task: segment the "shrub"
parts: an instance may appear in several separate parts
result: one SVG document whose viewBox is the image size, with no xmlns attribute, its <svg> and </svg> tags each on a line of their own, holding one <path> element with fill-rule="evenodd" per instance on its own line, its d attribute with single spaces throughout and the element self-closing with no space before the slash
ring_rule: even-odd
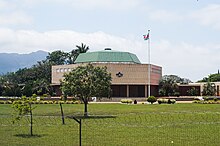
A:
<svg viewBox="0 0 220 146">
<path fill-rule="evenodd" d="M 67 101 L 64 103 L 69 104 L 74 104 L 74 102 L 72 101 Z"/>
<path fill-rule="evenodd" d="M 172 104 L 176 103 L 176 100 L 174 99 L 170 99 L 160 98 L 157 100 L 158 104 Z"/>
<path fill-rule="evenodd" d="M 43 94 L 43 97 L 48 97 L 48 95 L 47 94 Z"/>
<path fill-rule="evenodd" d="M 147 99 L 147 101 L 151 103 L 152 104 L 158 100 L 153 96 L 149 96 Z"/>
<path fill-rule="evenodd" d="M 3 104 L 12 104 L 12 101 L 8 100 L 4 101 L 3 100 Z"/>
<path fill-rule="evenodd" d="M 121 103 L 126 103 L 129 104 L 127 103 L 131 104 L 133 102 L 132 99 L 121 99 Z"/>
<path fill-rule="evenodd" d="M 174 99 L 170 99 L 171 104 L 177 103 L 176 102 L 176 100 Z"/>
<path fill-rule="evenodd" d="M 161 98 L 157 100 L 159 104 L 163 104 L 163 103 L 167 104 L 168 103 L 168 99 L 162 98 Z"/>
<path fill-rule="evenodd" d="M 36 98 L 38 96 L 36 94 L 32 94 L 32 98 Z"/>
<path fill-rule="evenodd" d="M 73 104 L 81 104 L 81 101 L 79 100 L 75 100 L 77 101 L 73 101 Z"/>
<path fill-rule="evenodd" d="M 59 103 L 59 101 L 55 101 L 52 103 L 57 104 Z"/>
<path fill-rule="evenodd" d="M 214 101 L 217 102 L 218 100 L 218 98 L 214 98 Z"/>
<path fill-rule="evenodd" d="M 209 101 L 209 97 L 204 97 L 204 101 Z"/>
<path fill-rule="evenodd" d="M 4 104 L 4 101 L 0 101 L 0 104 Z"/>
<path fill-rule="evenodd" d="M 48 104 L 53 104 L 53 101 L 48 101 Z"/>
<path fill-rule="evenodd" d="M 62 103 L 60 104 L 62 104 L 66 103 L 63 101 L 58 101 L 58 104 Z"/>
</svg>

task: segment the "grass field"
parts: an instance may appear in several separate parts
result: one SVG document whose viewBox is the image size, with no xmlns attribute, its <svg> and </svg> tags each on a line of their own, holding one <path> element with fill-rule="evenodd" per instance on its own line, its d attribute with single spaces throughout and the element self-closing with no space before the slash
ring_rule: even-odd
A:
<svg viewBox="0 0 220 146">
<path fill-rule="evenodd" d="M 144 105 L 108 104 L 89 104 L 88 108 L 90 115 L 97 116 L 89 119 L 82 119 L 82 145 L 106 146 L 129 146 L 127 145 L 136 146 L 168 146 L 172 145 L 179 146 L 218 146 L 220 143 L 219 135 L 220 135 L 220 104 L 185 104 L 163 105 Z M 79 145 L 79 125 L 73 119 L 65 118 L 66 125 L 61 125 L 60 110 L 59 105 L 54 104 L 52 105 L 37 105 L 33 112 L 34 124 L 33 130 L 34 136 L 29 136 L 28 120 L 25 118 L 19 122 L 14 124 L 11 123 L 13 110 L 10 105 L 0 105 L 0 145 L 3 146 L 27 146 L 25 145 L 38 146 L 40 145 L 45 146 L 51 145 L 52 146 L 66 146 Z M 83 105 L 71 104 L 64 104 L 63 107 L 65 116 L 72 116 L 83 115 Z"/>
</svg>

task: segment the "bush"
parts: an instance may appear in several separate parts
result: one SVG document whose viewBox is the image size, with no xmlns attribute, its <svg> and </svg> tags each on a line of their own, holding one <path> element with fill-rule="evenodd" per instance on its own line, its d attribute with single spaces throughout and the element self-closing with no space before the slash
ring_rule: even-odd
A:
<svg viewBox="0 0 220 146">
<path fill-rule="evenodd" d="M 74 104 L 74 101 L 67 101 L 64 103 L 69 104 Z"/>
<path fill-rule="evenodd" d="M 0 104 L 4 104 L 4 101 L 0 101 Z"/>
<path fill-rule="evenodd" d="M 214 98 L 214 101 L 217 102 L 218 100 L 218 98 Z"/>
<path fill-rule="evenodd" d="M 32 94 L 32 98 L 36 98 L 38 96 L 36 94 Z"/>
<path fill-rule="evenodd" d="M 158 100 L 153 96 L 149 96 L 147 99 L 147 101 L 151 103 L 152 104 Z"/>
<path fill-rule="evenodd" d="M 172 104 L 176 103 L 176 100 L 174 99 L 170 99 L 160 98 L 157 100 L 158 104 Z"/>
<path fill-rule="evenodd" d="M 52 103 L 57 104 L 59 103 L 59 101 L 55 101 Z"/>
<path fill-rule="evenodd" d="M 63 101 L 58 101 L 58 104 L 62 103 L 60 104 L 62 104 L 66 103 Z"/>
<path fill-rule="evenodd" d="M 131 104 L 133 102 L 132 99 L 121 99 L 121 103 L 126 103 L 129 104 L 127 103 Z"/>
<path fill-rule="evenodd" d="M 9 100 L 5 100 L 7 101 L 1 101 L 0 104 L 12 104 L 13 102 Z"/>
<path fill-rule="evenodd" d="M 168 99 L 162 98 L 160 98 L 157 100 L 158 104 L 163 104 L 166 103 L 164 104 L 168 103 Z"/>
<path fill-rule="evenodd" d="M 77 101 L 73 101 L 73 104 L 81 104 L 81 101 L 79 100 L 75 100 Z"/>
<path fill-rule="evenodd" d="M 205 102 L 206 101 L 209 101 L 210 100 L 209 97 L 204 97 Z"/>
<path fill-rule="evenodd" d="M 48 104 L 53 104 L 55 102 L 51 101 L 48 101 Z"/>
<path fill-rule="evenodd" d="M 174 99 L 170 99 L 171 104 L 177 103 L 176 102 L 176 100 Z"/>
</svg>

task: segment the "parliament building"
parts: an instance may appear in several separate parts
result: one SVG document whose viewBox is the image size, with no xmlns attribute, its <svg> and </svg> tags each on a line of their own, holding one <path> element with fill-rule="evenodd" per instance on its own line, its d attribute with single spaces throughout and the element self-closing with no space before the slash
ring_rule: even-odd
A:
<svg viewBox="0 0 220 146">
<path fill-rule="evenodd" d="M 159 81 L 162 76 L 162 67 L 156 65 L 150 64 L 142 64 L 136 55 L 131 53 L 127 52 L 114 51 L 109 48 L 104 49 L 106 50 L 100 51 L 91 52 L 83 53 L 79 54 L 74 64 L 64 65 L 60 65 L 52 66 L 52 85 L 55 91 L 57 96 L 59 96 L 62 94 L 60 88 L 60 82 L 63 78 L 64 73 L 67 73 L 78 66 L 89 63 L 95 66 L 106 66 L 109 73 L 111 73 L 112 80 L 111 83 L 111 87 L 112 91 L 111 96 L 113 98 L 137 98 L 148 97 L 148 82 L 149 84 L 148 75 L 148 68 L 150 68 L 150 90 L 151 95 L 158 96 L 158 89 Z"/>
</svg>

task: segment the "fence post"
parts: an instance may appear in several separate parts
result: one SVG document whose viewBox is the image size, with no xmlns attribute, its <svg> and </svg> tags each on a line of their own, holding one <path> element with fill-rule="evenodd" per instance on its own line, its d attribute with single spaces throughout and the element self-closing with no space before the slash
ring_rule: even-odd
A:
<svg viewBox="0 0 220 146">
<path fill-rule="evenodd" d="M 63 126 L 65 123 L 64 119 L 64 115 L 62 105 L 62 103 L 60 103 L 61 112 L 62 118 L 62 122 Z"/>
<path fill-rule="evenodd" d="M 70 117 L 73 118 L 79 125 L 79 146 L 82 146 L 82 120 L 80 118 L 79 120 L 75 117 Z"/>
<path fill-rule="evenodd" d="M 79 125 L 79 138 L 80 146 L 82 145 L 82 140 L 81 142 L 82 139 L 81 134 L 82 136 L 82 131 L 81 133 L 82 129 L 82 123 L 80 118 Z"/>
</svg>

